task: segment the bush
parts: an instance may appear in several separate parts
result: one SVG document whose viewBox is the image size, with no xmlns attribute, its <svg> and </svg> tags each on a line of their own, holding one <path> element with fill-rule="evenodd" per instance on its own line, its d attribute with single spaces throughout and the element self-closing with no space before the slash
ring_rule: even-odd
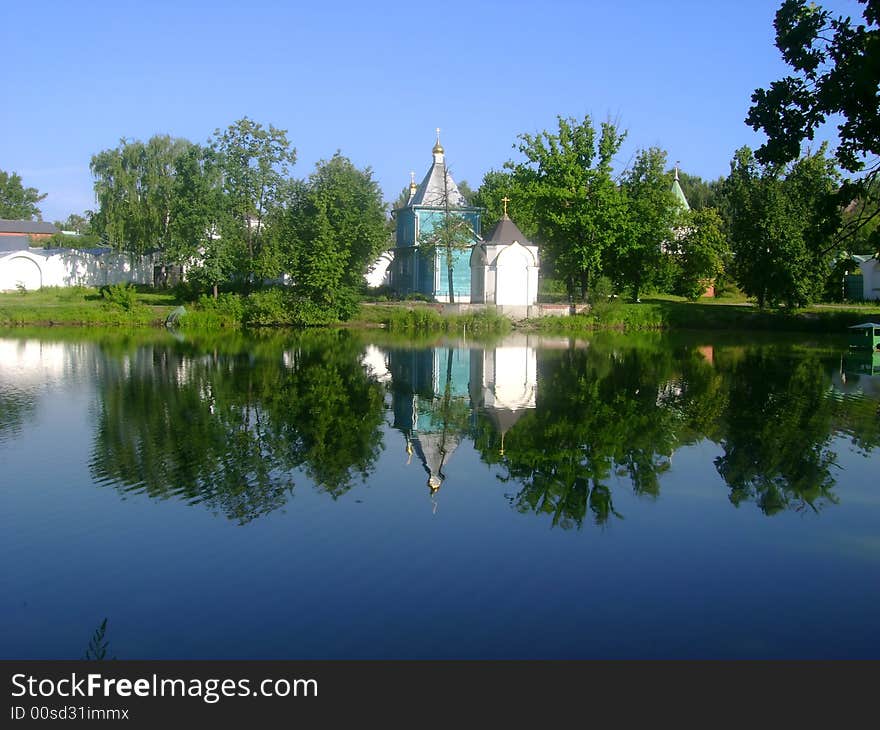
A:
<svg viewBox="0 0 880 730">
<path fill-rule="evenodd" d="M 135 288 L 129 283 L 119 283 L 115 284 L 102 286 L 100 290 L 101 296 L 108 305 L 115 306 L 129 312 L 135 309 L 137 305 L 137 293 Z"/>
</svg>

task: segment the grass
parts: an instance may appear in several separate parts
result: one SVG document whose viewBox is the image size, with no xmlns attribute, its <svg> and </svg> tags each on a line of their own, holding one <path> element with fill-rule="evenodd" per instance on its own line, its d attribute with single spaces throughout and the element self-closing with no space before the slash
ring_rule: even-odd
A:
<svg viewBox="0 0 880 730">
<path fill-rule="evenodd" d="M 513 327 L 555 334 L 585 333 L 597 330 L 638 331 L 667 330 L 719 330 L 841 333 L 850 325 L 869 320 L 880 320 L 880 304 L 818 304 L 799 310 L 761 310 L 741 296 L 690 302 L 679 297 L 658 295 L 637 304 L 617 300 L 598 305 L 586 314 L 569 317 L 549 317 L 513 324 L 505 318 L 489 311 L 445 316 L 438 305 L 416 302 L 362 304 L 354 318 L 346 326 L 360 328 L 378 328 L 403 336 L 423 336 L 446 333 L 485 336 L 504 334 Z M 0 327 L 39 327 L 65 325 L 103 327 L 145 327 L 160 325 L 175 306 L 185 304 L 188 313 L 181 322 L 186 329 L 216 331 L 242 326 L 243 304 L 236 295 L 224 295 L 216 302 L 204 298 L 195 305 L 182 301 L 176 292 L 139 287 L 103 293 L 95 287 L 43 288 L 32 292 L 0 293 Z"/>
<path fill-rule="evenodd" d="M 749 302 L 739 299 L 732 300 L 704 299 L 694 302 L 671 296 L 662 296 L 644 300 L 639 303 L 617 302 L 595 306 L 589 313 L 570 317 L 550 317 L 529 321 L 526 326 L 540 331 L 566 333 L 591 330 L 612 329 L 627 331 L 666 330 L 724 330 L 841 333 L 849 326 L 870 319 L 880 317 L 880 304 L 839 305 L 819 304 L 797 310 L 771 309 L 760 310 Z"/>
<path fill-rule="evenodd" d="M 59 325 L 98 326 L 148 326 L 161 323 L 175 304 L 174 294 L 135 287 L 133 295 L 124 301 L 106 298 L 98 288 L 76 286 L 71 287 L 47 287 L 37 291 L 0 293 L 0 326 L 46 326 Z"/>
</svg>

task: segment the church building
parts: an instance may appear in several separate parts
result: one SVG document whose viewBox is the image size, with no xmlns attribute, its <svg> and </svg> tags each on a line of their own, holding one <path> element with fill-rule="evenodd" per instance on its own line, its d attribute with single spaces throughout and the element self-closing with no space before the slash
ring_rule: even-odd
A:
<svg viewBox="0 0 880 730">
<path fill-rule="evenodd" d="M 390 285 L 402 296 L 418 293 L 441 302 L 450 302 L 447 251 L 438 245 L 430 256 L 423 253 L 430 235 L 446 223 L 446 216 L 454 216 L 456 224 L 466 223 L 472 238 L 471 246 L 479 240 L 481 221 L 481 208 L 469 205 L 459 190 L 446 165 L 444 148 L 441 144 L 438 128 L 436 145 L 432 148 L 433 161 L 421 183 L 416 185 L 413 172 L 408 200 L 405 205 L 392 213 L 396 220 L 396 242 L 391 270 Z M 470 245 L 459 250 L 453 250 L 453 297 L 455 302 L 469 302 L 471 293 Z"/>
</svg>

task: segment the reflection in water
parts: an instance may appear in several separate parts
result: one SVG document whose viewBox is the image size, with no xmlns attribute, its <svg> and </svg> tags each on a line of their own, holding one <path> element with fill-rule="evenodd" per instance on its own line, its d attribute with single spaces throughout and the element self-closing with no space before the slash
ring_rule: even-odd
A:
<svg viewBox="0 0 880 730">
<path fill-rule="evenodd" d="M 180 496 L 192 503 L 202 503 L 242 524 L 284 505 L 293 491 L 295 470 L 302 468 L 318 489 L 337 497 L 370 472 L 380 446 L 381 386 L 361 367 L 359 346 L 343 332 L 329 332 L 281 343 L 272 342 L 253 348 L 215 346 L 207 351 L 182 345 L 141 347 L 126 365 L 110 371 L 100 384 L 101 400 L 92 466 L 96 479 L 158 498 Z"/>
<path fill-rule="evenodd" d="M 483 463 L 504 483 L 510 504 L 520 512 L 549 516 L 553 525 L 580 528 L 587 518 L 600 525 L 623 516 L 615 505 L 615 490 L 625 489 L 647 498 L 659 497 L 663 479 L 680 449 L 704 441 L 717 444 L 714 465 L 736 507 L 751 502 L 768 516 L 784 510 L 817 510 L 836 501 L 839 437 L 849 438 L 859 452 L 869 454 L 880 442 L 880 377 L 869 363 L 852 356 L 777 345 L 705 345 L 656 336 L 600 336 L 587 343 L 551 342 L 518 335 L 492 347 L 449 343 L 427 348 L 367 345 L 345 330 L 252 339 L 232 335 L 215 341 L 154 339 L 146 343 L 44 343 L 37 340 L 0 339 L 0 443 L 14 437 L 35 414 L 39 399 L 76 370 L 92 377 L 98 398 L 91 470 L 97 482 L 160 499 L 172 497 L 199 504 L 242 524 L 286 505 L 300 480 L 335 499 L 372 474 L 382 449 L 386 407 L 390 416 L 388 448 L 417 469 L 433 500 L 443 484 L 459 476 L 452 458 L 470 440 Z"/>
</svg>

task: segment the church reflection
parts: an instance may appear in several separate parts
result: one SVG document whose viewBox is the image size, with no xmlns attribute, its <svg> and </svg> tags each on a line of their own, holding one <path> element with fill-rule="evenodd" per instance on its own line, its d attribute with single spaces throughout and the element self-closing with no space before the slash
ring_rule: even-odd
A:
<svg viewBox="0 0 880 730">
<path fill-rule="evenodd" d="M 428 349 L 392 349 L 387 352 L 387 367 L 390 374 L 393 421 L 393 428 L 402 433 L 407 465 L 421 464 L 426 486 L 433 497 L 447 478 L 446 469 L 464 439 L 473 439 L 480 415 L 486 416 L 500 438 L 500 454 L 504 455 L 504 438 L 526 411 L 535 408 L 537 391 L 537 352 L 526 336 L 506 340 L 501 346 L 482 348 L 465 346 L 461 343 L 451 343 Z"/>
</svg>

